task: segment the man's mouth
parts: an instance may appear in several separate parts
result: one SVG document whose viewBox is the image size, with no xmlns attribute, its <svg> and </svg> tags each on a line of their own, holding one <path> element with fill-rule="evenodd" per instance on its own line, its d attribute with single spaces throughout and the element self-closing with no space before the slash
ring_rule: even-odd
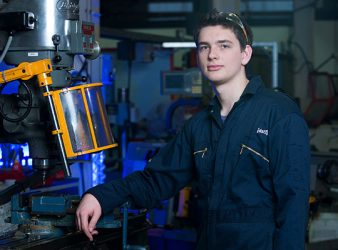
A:
<svg viewBox="0 0 338 250">
<path fill-rule="evenodd" d="M 222 65 L 209 65 L 208 67 L 207 65 L 207 70 L 210 71 L 217 71 L 222 68 Z"/>
</svg>

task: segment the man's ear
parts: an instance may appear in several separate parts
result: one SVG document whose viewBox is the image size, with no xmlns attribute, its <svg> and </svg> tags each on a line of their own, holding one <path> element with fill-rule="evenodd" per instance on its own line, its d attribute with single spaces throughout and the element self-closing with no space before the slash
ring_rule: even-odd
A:
<svg viewBox="0 0 338 250">
<path fill-rule="evenodd" d="M 245 49 L 242 52 L 242 65 L 245 66 L 250 60 L 252 55 L 252 51 L 253 51 L 251 46 L 250 45 L 246 45 Z"/>
</svg>

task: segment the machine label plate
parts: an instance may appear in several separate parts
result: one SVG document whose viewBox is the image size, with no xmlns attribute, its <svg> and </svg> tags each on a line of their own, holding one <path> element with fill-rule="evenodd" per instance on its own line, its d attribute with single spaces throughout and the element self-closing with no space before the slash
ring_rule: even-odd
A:
<svg viewBox="0 0 338 250">
<path fill-rule="evenodd" d="M 27 56 L 32 57 L 36 57 L 40 54 L 37 52 L 29 52 L 28 51 Z"/>
</svg>

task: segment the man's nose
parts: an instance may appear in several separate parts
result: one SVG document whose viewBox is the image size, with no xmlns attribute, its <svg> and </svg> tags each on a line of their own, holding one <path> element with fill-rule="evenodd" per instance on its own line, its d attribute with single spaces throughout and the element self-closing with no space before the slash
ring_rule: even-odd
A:
<svg viewBox="0 0 338 250">
<path fill-rule="evenodd" d="M 210 46 L 209 54 L 209 58 L 210 60 L 215 59 L 219 58 L 218 57 L 218 52 L 217 47 L 213 46 L 211 48 Z"/>
</svg>

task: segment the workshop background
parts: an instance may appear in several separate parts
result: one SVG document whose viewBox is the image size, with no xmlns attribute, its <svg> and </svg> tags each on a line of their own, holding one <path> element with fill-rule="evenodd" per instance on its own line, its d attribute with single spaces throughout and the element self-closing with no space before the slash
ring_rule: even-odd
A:
<svg viewBox="0 0 338 250">
<path fill-rule="evenodd" d="M 268 87 L 284 91 L 294 98 L 300 106 L 309 125 L 312 152 L 310 208 L 306 242 L 307 250 L 338 250 L 338 0 L 184 0 L 180 1 L 156 0 L 1 0 L 0 5 L 0 142 L 0 249 L 40 249 L 45 246 L 51 249 L 114 249 L 187 250 L 194 249 L 196 237 L 194 228 L 191 187 L 184 187 L 177 196 L 162 202 L 158 208 L 147 211 L 131 209 L 126 204 L 98 222 L 99 234 L 94 242 L 89 242 L 84 235 L 75 229 L 74 212 L 82 194 L 89 188 L 143 169 L 148 161 L 180 130 L 186 120 L 204 107 L 213 95 L 210 87 L 197 68 L 192 33 L 195 22 L 204 13 L 212 9 L 240 13 L 252 28 L 254 35 L 254 52 L 247 73 L 260 74 Z M 87 138 L 79 137 L 82 131 Z"/>
</svg>

